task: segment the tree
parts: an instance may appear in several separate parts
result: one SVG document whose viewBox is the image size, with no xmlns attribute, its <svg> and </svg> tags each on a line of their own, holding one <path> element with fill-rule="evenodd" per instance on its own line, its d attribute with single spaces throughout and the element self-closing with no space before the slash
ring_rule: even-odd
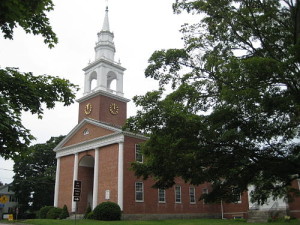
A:
<svg viewBox="0 0 300 225">
<path fill-rule="evenodd" d="M 21 26 L 27 33 L 32 33 L 35 35 L 39 34 L 43 36 L 45 42 L 50 48 L 54 47 L 54 44 L 57 44 L 58 40 L 50 25 L 49 19 L 45 13 L 54 10 L 54 5 L 52 0 L 34 0 L 30 1 L 8 0 L 2 0 L 0 3 L 0 27 L 3 34 L 4 38 L 13 39 L 13 32 L 17 25 Z"/>
<path fill-rule="evenodd" d="M 38 210 L 44 206 L 53 205 L 54 193 L 55 180 L 56 164 L 55 152 L 53 150 L 64 137 L 63 135 L 58 137 L 51 137 L 46 143 L 40 144 L 36 144 L 28 148 L 25 155 L 16 157 L 14 160 L 14 174 L 13 189 L 15 193 L 22 212 L 29 210 L 34 211 Z"/>
<path fill-rule="evenodd" d="M 33 114 L 37 114 L 39 118 L 42 118 L 44 108 L 41 106 L 45 105 L 47 109 L 54 108 L 56 102 L 63 102 L 66 106 L 72 104 L 75 98 L 75 94 L 78 89 L 78 87 L 67 80 L 52 76 L 48 76 L 44 75 L 36 76 L 29 72 L 27 73 L 21 72 L 16 68 L 6 68 L 4 69 L 0 67 L 0 118 L 1 122 L 0 127 L 0 156 L 6 158 L 12 158 L 21 153 L 26 149 L 29 144 L 34 138 L 28 129 L 23 126 L 21 119 L 21 115 L 22 111 L 29 111 Z M 51 49 L 57 42 L 57 38 L 50 25 L 46 13 L 53 10 L 53 4 L 51 0 L 18 1 L 19 0 L 4 0 L 0 2 L 0 25 L 4 38 L 13 39 L 13 30 L 18 25 L 22 27 L 28 33 L 39 34 L 44 37 L 44 41 Z"/>
<path fill-rule="evenodd" d="M 286 195 L 293 180 L 300 177 L 300 154 L 299 137 L 300 105 L 300 1 L 286 0 L 269 0 L 265 1 L 253 0 L 217 0 L 177 1 L 172 6 L 177 14 L 183 11 L 202 15 L 199 24 L 183 25 L 181 29 L 185 45 L 183 49 L 173 49 L 156 51 L 151 55 L 145 75 L 159 81 L 160 86 L 159 90 L 149 92 L 142 96 L 134 96 L 134 103 L 141 108 L 136 116 L 129 118 L 125 128 L 135 132 L 141 132 L 150 137 L 142 148 L 146 159 L 143 164 L 133 162 L 133 168 L 137 176 L 141 176 L 145 179 L 151 176 L 156 182 L 154 187 L 167 188 L 173 186 L 175 177 L 181 177 L 187 182 L 196 185 L 209 181 L 212 185 L 212 192 L 202 197 L 209 201 L 234 201 L 238 192 L 246 191 L 249 185 L 253 185 L 257 188 L 251 194 L 252 200 L 263 204 L 269 196 L 277 197 Z"/>
</svg>

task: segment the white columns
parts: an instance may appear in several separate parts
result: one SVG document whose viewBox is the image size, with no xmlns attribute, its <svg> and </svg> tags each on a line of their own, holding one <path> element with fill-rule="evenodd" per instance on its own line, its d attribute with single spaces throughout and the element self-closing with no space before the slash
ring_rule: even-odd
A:
<svg viewBox="0 0 300 225">
<path fill-rule="evenodd" d="M 118 204 L 120 207 L 122 211 L 123 209 L 123 166 L 124 162 L 123 158 L 124 154 L 124 143 L 122 142 L 119 143 L 118 160 Z"/>
<path fill-rule="evenodd" d="M 59 186 L 60 170 L 60 158 L 57 158 L 56 176 L 55 181 L 55 186 L 54 201 L 54 207 L 58 207 L 58 202 Z"/>
<path fill-rule="evenodd" d="M 98 197 L 98 185 L 99 169 L 99 148 L 96 148 L 95 151 L 94 169 L 94 173 L 93 190 L 93 196 L 92 209 L 94 209 L 97 205 L 98 201 L 97 203 Z"/>
<path fill-rule="evenodd" d="M 74 186 L 74 182 L 74 181 L 78 179 L 78 153 L 75 153 L 74 161 L 73 176 L 73 185 Z M 73 193 L 73 189 L 75 188 L 73 187 L 72 191 L 72 212 L 75 212 L 76 210 L 76 202 L 73 201 L 74 198 Z"/>
</svg>

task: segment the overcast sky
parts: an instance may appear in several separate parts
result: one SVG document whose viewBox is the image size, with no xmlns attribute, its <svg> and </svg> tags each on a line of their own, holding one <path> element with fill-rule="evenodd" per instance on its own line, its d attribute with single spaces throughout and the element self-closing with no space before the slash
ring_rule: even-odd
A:
<svg viewBox="0 0 300 225">
<path fill-rule="evenodd" d="M 53 0 L 55 8 L 49 15 L 50 21 L 54 31 L 58 35 L 59 42 L 53 49 L 49 49 L 43 42 L 42 37 L 27 34 L 21 29 L 16 29 L 14 33 L 14 40 L 5 40 L 0 37 L 0 67 L 19 67 L 20 71 L 31 72 L 37 75 L 44 74 L 57 76 L 68 79 L 73 83 L 79 85 L 81 89 L 77 94 L 77 98 L 82 97 L 84 76 L 82 69 L 87 66 L 89 61 L 94 61 L 94 48 L 97 37 L 97 33 L 101 30 L 105 13 L 105 8 L 108 3 L 110 28 L 114 35 L 116 50 L 115 61 L 121 60 L 121 65 L 127 69 L 124 74 L 124 97 L 131 99 L 136 95 L 141 95 L 156 88 L 158 84 L 149 78 L 145 79 L 144 72 L 148 59 L 155 50 L 173 48 L 179 48 L 183 46 L 179 29 L 183 23 L 197 20 L 196 16 L 178 15 L 173 14 L 172 3 L 176 0 L 89 0 L 85 1 L 75 0 Z M 46 110 L 42 120 L 38 119 L 36 115 L 27 113 L 23 115 L 23 123 L 37 139 L 36 143 L 44 143 L 52 136 L 66 135 L 77 124 L 78 104 L 76 103 L 66 108 L 59 104 L 52 110 Z M 12 162 L 0 159 L 0 181 L 7 183 L 12 182 Z M 136 110 L 132 100 L 128 105 L 128 116 L 134 115 Z"/>
</svg>

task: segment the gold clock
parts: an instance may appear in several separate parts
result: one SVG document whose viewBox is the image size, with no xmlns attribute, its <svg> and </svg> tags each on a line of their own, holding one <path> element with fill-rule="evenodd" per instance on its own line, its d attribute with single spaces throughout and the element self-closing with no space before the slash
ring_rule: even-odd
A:
<svg viewBox="0 0 300 225">
<path fill-rule="evenodd" d="M 85 114 L 87 115 L 91 113 L 92 111 L 92 105 L 93 104 L 90 103 L 86 104 L 86 105 L 84 109 Z"/>
<path fill-rule="evenodd" d="M 111 103 L 109 107 L 109 109 L 110 113 L 114 115 L 118 114 L 119 110 L 119 108 L 117 104 L 115 103 Z"/>
</svg>

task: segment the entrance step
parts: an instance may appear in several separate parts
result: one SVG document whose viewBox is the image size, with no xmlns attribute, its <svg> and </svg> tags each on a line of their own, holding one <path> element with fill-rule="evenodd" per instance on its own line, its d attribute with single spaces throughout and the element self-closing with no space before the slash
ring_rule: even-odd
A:
<svg viewBox="0 0 300 225">
<path fill-rule="evenodd" d="M 84 215 L 85 214 L 76 214 L 76 219 L 83 219 Z M 71 214 L 73 215 L 70 215 L 67 219 L 75 220 L 75 214 Z"/>
<path fill-rule="evenodd" d="M 249 211 L 248 212 L 248 218 L 247 222 L 251 223 L 262 222 L 267 222 L 269 217 L 269 212 L 267 211 L 251 210 Z"/>
</svg>

